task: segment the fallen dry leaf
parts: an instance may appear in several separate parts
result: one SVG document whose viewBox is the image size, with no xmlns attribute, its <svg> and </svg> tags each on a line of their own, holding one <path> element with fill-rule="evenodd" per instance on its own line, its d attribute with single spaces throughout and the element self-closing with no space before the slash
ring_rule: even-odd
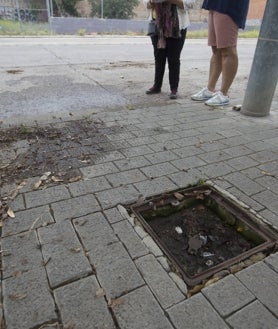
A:
<svg viewBox="0 0 278 329">
<path fill-rule="evenodd" d="M 51 176 L 51 180 L 54 182 L 63 182 L 63 179 L 53 176 Z"/>
<path fill-rule="evenodd" d="M 79 253 L 81 250 L 81 248 L 72 248 L 69 250 L 75 253 Z"/>
<path fill-rule="evenodd" d="M 37 189 L 41 186 L 42 182 L 42 180 L 38 180 L 35 184 L 34 182 L 33 189 Z"/>
<path fill-rule="evenodd" d="M 12 209 L 9 207 L 7 211 L 8 216 L 12 218 L 15 218 L 15 215 Z"/>
<path fill-rule="evenodd" d="M 9 69 L 11 70 L 6 70 L 7 73 L 12 74 L 18 74 L 23 72 L 23 70 L 19 69 Z"/>
<path fill-rule="evenodd" d="M 174 195 L 176 199 L 180 201 L 184 199 L 184 195 L 180 193 L 176 192 L 175 191 Z"/>
<path fill-rule="evenodd" d="M 70 177 L 69 182 L 76 182 L 82 179 L 82 177 L 80 176 L 76 176 L 71 178 Z"/>
<path fill-rule="evenodd" d="M 266 171 L 261 171 L 262 174 L 266 176 L 276 177 L 275 176 L 275 175 L 270 173 Z"/>
<path fill-rule="evenodd" d="M 108 303 L 108 307 L 113 308 L 118 306 L 122 304 L 123 303 L 121 299 L 117 298 L 115 299 L 109 299 Z"/>
<path fill-rule="evenodd" d="M 96 296 L 98 297 L 102 297 L 106 295 L 106 294 L 103 288 L 99 288 L 96 292 Z"/>
<path fill-rule="evenodd" d="M 27 294 L 12 294 L 8 296 L 10 299 L 15 300 L 21 300 L 25 298 L 26 298 Z"/>
</svg>

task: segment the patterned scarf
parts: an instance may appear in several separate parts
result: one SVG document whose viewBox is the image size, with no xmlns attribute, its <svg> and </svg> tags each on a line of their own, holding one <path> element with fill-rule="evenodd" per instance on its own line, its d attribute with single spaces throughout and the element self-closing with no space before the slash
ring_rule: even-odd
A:
<svg viewBox="0 0 278 329">
<path fill-rule="evenodd" d="M 179 23 L 177 10 L 177 6 L 169 3 L 167 2 L 164 2 L 160 3 L 156 3 L 155 6 L 156 15 L 158 32 L 158 41 L 157 48 L 165 48 L 166 46 L 166 38 L 180 38 L 181 36 L 179 27 Z"/>
</svg>

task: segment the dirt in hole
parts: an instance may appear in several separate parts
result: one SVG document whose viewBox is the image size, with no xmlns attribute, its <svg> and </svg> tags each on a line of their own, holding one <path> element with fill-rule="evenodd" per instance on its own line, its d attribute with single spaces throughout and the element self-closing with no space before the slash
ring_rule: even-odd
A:
<svg viewBox="0 0 278 329">
<path fill-rule="evenodd" d="M 218 215 L 201 203 L 192 206 L 181 210 L 181 211 L 171 214 L 166 217 L 162 216 L 158 216 L 147 220 L 148 224 L 156 234 L 167 249 L 179 264 L 188 277 L 193 277 L 200 274 L 214 266 L 241 254 L 257 245 L 255 242 L 247 239 L 239 233 L 240 229 L 226 223 L 221 220 Z"/>
</svg>

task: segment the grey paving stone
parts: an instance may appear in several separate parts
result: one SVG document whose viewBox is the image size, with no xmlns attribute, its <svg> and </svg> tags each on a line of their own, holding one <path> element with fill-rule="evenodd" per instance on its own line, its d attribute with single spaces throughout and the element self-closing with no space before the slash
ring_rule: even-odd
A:
<svg viewBox="0 0 278 329">
<path fill-rule="evenodd" d="M 236 197 L 236 198 L 244 203 L 250 207 L 257 212 L 262 210 L 263 208 L 264 210 L 264 206 L 259 203 L 255 201 L 250 197 L 249 197 L 241 191 L 234 187 L 230 187 L 232 188 L 228 188 L 227 191 L 232 195 Z"/>
<path fill-rule="evenodd" d="M 224 152 L 232 156 L 233 157 L 238 157 L 250 154 L 254 153 L 253 152 L 253 151 L 247 147 L 243 145 L 238 145 L 240 146 L 236 146 L 224 149 Z"/>
<path fill-rule="evenodd" d="M 211 164 L 197 168 L 202 172 L 203 176 L 204 175 L 211 179 L 212 178 L 221 177 L 226 175 L 234 171 L 234 169 L 230 166 L 225 163 L 225 162 L 222 162 L 218 163 Z"/>
<path fill-rule="evenodd" d="M 163 142 L 158 142 L 147 145 L 155 152 L 159 152 L 167 150 L 172 150 L 178 148 L 178 145 L 174 142 L 176 141 L 167 141 Z"/>
<path fill-rule="evenodd" d="M 102 152 L 95 157 L 94 158 L 94 163 L 97 164 L 114 161 L 119 160 L 124 158 L 123 154 L 120 153 L 122 152 L 116 151 L 111 151 L 109 152 Z"/>
<path fill-rule="evenodd" d="M 151 164 L 144 156 L 137 156 L 139 157 L 134 157 L 125 159 L 123 160 L 119 160 L 114 162 L 117 167 L 122 171 L 129 170 L 142 167 L 147 166 Z"/>
<path fill-rule="evenodd" d="M 177 329 L 198 329 L 202 328 L 211 329 L 227 329 L 229 328 L 222 319 L 212 307 L 202 294 L 198 294 L 174 306 L 167 310 L 171 320 Z"/>
<path fill-rule="evenodd" d="M 3 280 L 11 276 L 15 276 L 38 267 L 42 267 L 43 260 L 41 250 L 40 252 L 39 243 L 35 231 L 31 231 L 23 234 L 19 234 L 4 238 L 1 239 L 1 246 L 3 251 L 2 256 Z"/>
<path fill-rule="evenodd" d="M 35 207 L 43 205 L 62 200 L 68 199 L 71 197 L 70 196 L 69 192 L 65 186 L 61 185 L 57 186 L 55 186 L 47 188 L 42 190 L 38 190 L 26 193 L 25 192 L 25 196 L 26 204 L 27 208 Z"/>
<path fill-rule="evenodd" d="M 211 151 L 206 153 L 200 154 L 199 155 L 200 158 L 207 163 L 216 163 L 222 161 L 226 161 L 231 158 L 232 158 L 232 155 L 225 153 L 224 154 L 224 150 L 218 150 L 214 151 Z"/>
<path fill-rule="evenodd" d="M 264 191 L 252 196 L 253 199 L 264 206 L 269 210 L 278 215 L 278 200 L 277 195 L 268 190 Z"/>
<path fill-rule="evenodd" d="M 259 163 L 257 162 L 248 156 L 239 156 L 241 157 L 236 157 L 225 161 L 226 163 L 235 169 L 240 171 L 248 168 L 256 166 Z"/>
<path fill-rule="evenodd" d="M 133 259 L 140 257 L 149 253 L 149 251 L 146 247 L 145 245 L 135 232 L 131 224 L 126 220 L 116 223 L 112 226 L 116 234 L 125 246 L 127 250 Z"/>
<path fill-rule="evenodd" d="M 173 140 L 176 140 L 180 138 L 178 134 L 176 133 L 163 133 L 159 134 L 152 137 L 158 142 L 165 142 Z"/>
<path fill-rule="evenodd" d="M 144 328 L 153 329 L 174 329 L 157 302 L 147 287 L 144 286 L 123 296 L 120 298 L 121 304 L 117 307 L 113 309 L 115 315 L 121 329 L 140 329 Z"/>
<path fill-rule="evenodd" d="M 49 323 L 58 321 L 56 312 L 55 311 L 55 305 L 49 289 L 45 271 L 43 268 L 36 268 L 36 269 L 23 273 L 18 276 L 3 280 L 3 305 L 5 312 L 6 327 L 9 329 L 28 329 L 37 327 L 38 328 L 44 323 Z"/>
<path fill-rule="evenodd" d="M 92 178 L 116 172 L 118 172 L 118 170 L 116 166 L 111 162 L 107 162 L 109 163 L 98 164 L 82 168 L 80 168 L 80 170 L 82 173 L 84 178 Z"/>
<path fill-rule="evenodd" d="M 236 278 L 232 275 L 229 275 L 216 283 L 208 287 L 203 289 L 202 292 L 212 304 L 222 317 L 225 317 L 238 310 L 244 306 L 248 304 L 255 299 L 254 295 Z"/>
<path fill-rule="evenodd" d="M 132 169 L 134 170 L 125 171 L 121 171 L 123 172 L 107 175 L 106 177 L 113 187 L 118 187 L 123 185 L 130 184 L 137 182 L 142 181 L 146 179 L 146 176 L 138 169 Z"/>
<path fill-rule="evenodd" d="M 149 144 L 154 143 L 157 141 L 151 136 L 144 136 L 146 137 L 142 137 L 134 138 L 130 139 L 129 142 L 131 145 L 132 146 L 148 145 Z"/>
<path fill-rule="evenodd" d="M 177 144 L 180 146 L 192 145 L 196 143 L 197 140 L 196 137 L 200 132 L 198 129 L 191 129 L 187 126 L 188 127 L 184 127 L 184 125 L 179 125 L 178 127 L 183 129 L 179 131 L 178 130 L 177 134 L 179 137 L 179 139 L 177 139 Z M 191 144 L 183 144 L 183 141 L 185 141 L 189 139 L 190 141 L 194 140 L 195 141 Z M 191 137 L 193 138 L 190 138 Z"/>
<path fill-rule="evenodd" d="M 263 209 L 265 210 L 259 212 L 259 215 L 263 217 L 269 224 L 277 228 L 278 228 L 278 214 L 275 214 L 267 209 Z"/>
<path fill-rule="evenodd" d="M 136 260 L 135 263 L 142 275 L 148 286 L 151 290 L 163 308 L 168 308 L 181 301 L 185 299 L 184 295 L 179 290 L 176 285 L 153 255 L 147 255 Z"/>
<path fill-rule="evenodd" d="M 266 176 L 261 177 L 256 179 L 255 181 L 261 185 L 265 187 L 278 195 L 278 178 L 276 177 L 266 175 Z"/>
<path fill-rule="evenodd" d="M 14 212 L 17 211 L 23 210 L 25 209 L 25 205 L 23 197 L 23 194 L 18 194 L 15 199 L 13 199 L 10 203 L 9 201 L 9 206 Z"/>
<path fill-rule="evenodd" d="M 74 197 L 86 194 L 88 194 L 100 191 L 111 188 L 111 186 L 105 177 L 102 176 L 94 178 L 83 181 L 80 181 L 68 184 L 69 189 L 71 193 Z"/>
<path fill-rule="evenodd" d="M 199 171 L 200 170 L 194 169 L 189 169 L 191 170 L 183 171 L 169 175 L 168 177 L 178 186 L 182 188 L 182 187 L 186 187 L 190 185 L 194 185 L 197 184 L 200 179 L 204 179 L 208 178 Z"/>
<path fill-rule="evenodd" d="M 278 174 L 278 170 L 277 161 L 274 161 L 270 162 L 263 164 L 258 167 L 261 171 L 264 171 L 277 176 Z"/>
<path fill-rule="evenodd" d="M 39 207 L 22 211 L 16 212 L 15 214 L 15 218 L 10 218 L 6 220 L 2 229 L 2 237 L 8 236 L 8 235 L 20 233 L 26 231 L 30 231 L 28 230 L 33 229 L 55 222 L 51 214 L 49 206 L 43 206 Z"/>
<path fill-rule="evenodd" d="M 175 153 L 181 158 L 184 158 L 192 156 L 197 155 L 204 153 L 204 151 L 199 148 L 201 147 L 191 146 L 185 146 L 187 147 L 182 147 L 177 149 L 171 150 Z"/>
<path fill-rule="evenodd" d="M 100 206 L 97 201 L 95 197 L 91 194 L 81 196 L 62 201 L 54 203 L 51 206 L 53 210 L 55 220 L 58 221 L 62 221 L 62 220 L 74 218 L 86 215 L 90 213 L 96 212 L 100 210 Z"/>
<path fill-rule="evenodd" d="M 59 288 L 54 291 L 54 297 L 59 309 L 64 326 L 70 325 L 72 328 L 79 329 L 89 329 L 102 328 L 109 329 L 116 328 L 114 324 L 106 302 L 103 296 L 98 296 L 98 292 L 101 292 L 100 287 L 95 277 L 91 276 Z"/>
<path fill-rule="evenodd" d="M 134 185 L 139 192 L 144 196 L 146 197 L 160 194 L 161 193 L 172 190 L 177 189 L 178 186 L 172 182 L 169 178 L 165 177 L 159 177 L 151 180 L 147 180 L 142 182 L 136 183 Z"/>
<path fill-rule="evenodd" d="M 104 211 L 104 213 L 108 221 L 112 224 L 123 220 L 124 219 L 121 214 L 117 208 L 118 207 L 113 207 L 115 208 L 108 209 Z"/>
<path fill-rule="evenodd" d="M 131 157 L 143 155 L 153 153 L 152 149 L 147 146 L 148 145 L 141 145 L 139 146 L 134 147 L 130 148 L 127 148 L 122 150 L 123 154 L 127 157 Z"/>
<path fill-rule="evenodd" d="M 198 157 L 196 156 L 193 156 L 189 157 L 172 161 L 171 160 L 171 164 L 172 164 L 180 170 L 189 170 L 189 169 L 198 167 L 204 165 L 206 165 L 206 162 L 205 162 Z"/>
<path fill-rule="evenodd" d="M 199 139 L 200 148 L 205 152 L 210 152 L 225 149 L 227 146 L 222 143 L 222 142 L 218 140 L 219 141 L 207 141 L 201 140 L 201 143 Z"/>
<path fill-rule="evenodd" d="M 168 150 L 167 151 L 157 152 L 153 154 L 148 154 L 144 156 L 153 164 L 163 163 L 164 162 L 174 160 L 178 158 L 178 156 L 172 152 Z"/>
<path fill-rule="evenodd" d="M 87 251 L 100 249 L 101 250 L 108 245 L 115 243 L 119 241 L 111 227 L 102 213 L 98 212 L 90 215 L 78 218 L 73 221 L 76 231 L 77 231 L 82 243 Z"/>
<path fill-rule="evenodd" d="M 276 253 L 269 256 L 264 260 L 265 262 L 270 268 L 278 273 L 278 252 L 276 252 Z"/>
<path fill-rule="evenodd" d="M 265 305 L 273 314 L 278 315 L 278 305 L 277 301 L 278 289 L 278 273 L 272 270 L 263 262 L 259 262 L 251 266 L 236 274 L 236 277 L 257 297 L 259 301 Z"/>
<path fill-rule="evenodd" d="M 262 170 L 258 169 L 260 168 L 254 167 L 250 167 L 252 168 L 248 168 L 241 170 L 242 174 L 243 174 L 250 178 L 250 179 L 254 179 L 262 176 L 263 175 Z"/>
<path fill-rule="evenodd" d="M 44 261 L 50 284 L 52 288 L 71 281 L 85 276 L 92 273 L 92 269 L 80 243 L 75 233 L 70 221 L 65 221 L 43 228 L 39 229 L 38 234 L 41 242 Z"/>
<path fill-rule="evenodd" d="M 273 150 L 262 150 L 264 151 L 257 152 L 251 155 L 252 158 L 257 161 L 261 163 L 265 163 L 277 160 L 278 158 L 277 150 L 276 152 Z"/>
<path fill-rule="evenodd" d="M 88 253 L 90 259 L 95 268 L 97 278 L 100 284 L 105 291 L 108 298 L 116 298 L 143 285 L 144 282 L 128 253 L 120 242 L 107 245 L 102 245 L 102 249 L 100 246 L 91 249 Z"/>
<path fill-rule="evenodd" d="M 278 319 L 261 304 L 257 300 L 234 314 L 226 320 L 232 327 L 234 329 L 273 329 L 278 327 Z"/>
<path fill-rule="evenodd" d="M 163 163 L 162 163 L 146 167 L 142 168 L 141 169 L 141 170 L 147 177 L 152 178 L 156 178 L 161 176 L 165 176 L 178 171 L 173 165 L 167 162 Z"/>
<path fill-rule="evenodd" d="M 242 191 L 248 195 L 248 196 L 253 195 L 260 192 L 264 190 L 264 187 L 263 187 L 252 180 L 246 176 L 239 172 L 236 172 L 234 173 L 229 174 L 224 178 L 228 181 Z"/>
</svg>

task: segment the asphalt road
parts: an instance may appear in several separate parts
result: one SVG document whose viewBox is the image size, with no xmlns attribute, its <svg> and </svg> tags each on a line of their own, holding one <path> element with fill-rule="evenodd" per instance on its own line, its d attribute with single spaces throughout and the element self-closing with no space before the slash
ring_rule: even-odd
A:
<svg viewBox="0 0 278 329">
<path fill-rule="evenodd" d="M 0 65 L 1 78 L 0 83 L 0 110 L 1 120 L 48 114 L 60 114 L 66 112 L 78 112 L 92 110 L 109 110 L 121 106 L 138 106 L 150 101 L 144 94 L 145 89 L 149 88 L 152 84 L 154 68 L 153 63 L 153 52 L 149 37 L 96 36 L 94 37 L 19 37 L 1 38 Z M 181 58 L 181 70 L 180 97 L 187 97 L 198 89 L 206 84 L 210 53 L 210 48 L 206 45 L 207 39 L 189 40 L 185 44 Z M 247 80 L 251 67 L 257 40 L 251 39 L 241 39 L 238 46 L 240 62 L 237 78 L 240 82 Z M 236 96 L 240 91 L 236 80 L 231 92 Z M 163 89 L 168 92 L 168 78 L 165 77 Z"/>
</svg>

